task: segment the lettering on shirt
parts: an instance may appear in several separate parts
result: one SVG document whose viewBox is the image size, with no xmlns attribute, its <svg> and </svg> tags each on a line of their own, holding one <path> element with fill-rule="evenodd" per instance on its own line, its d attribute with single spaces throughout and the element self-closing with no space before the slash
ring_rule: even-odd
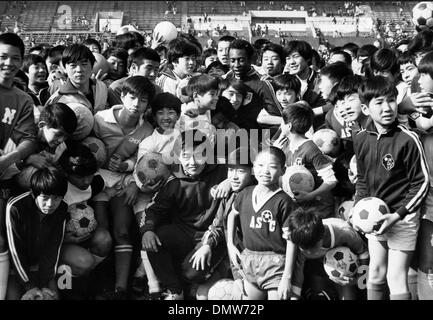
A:
<svg viewBox="0 0 433 320">
<path fill-rule="evenodd" d="M 4 115 L 2 121 L 2 122 L 6 124 L 11 125 L 16 113 L 16 110 L 14 109 L 11 110 L 10 108 L 6 107 L 5 110 Z"/>
<path fill-rule="evenodd" d="M 251 219 L 250 224 L 250 228 L 255 229 L 260 229 L 263 227 L 268 228 L 270 232 L 274 232 L 276 228 L 276 223 L 271 212 L 272 211 L 266 210 L 261 212 L 260 217 L 258 217 L 252 216 Z"/>
</svg>

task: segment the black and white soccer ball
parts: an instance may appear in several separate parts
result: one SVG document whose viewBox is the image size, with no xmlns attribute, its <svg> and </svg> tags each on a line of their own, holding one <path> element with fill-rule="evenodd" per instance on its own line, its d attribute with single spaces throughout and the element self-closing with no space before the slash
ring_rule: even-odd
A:
<svg viewBox="0 0 433 320">
<path fill-rule="evenodd" d="M 324 258 L 324 268 L 326 272 L 330 277 L 334 277 L 338 278 L 343 276 L 350 277 L 356 274 L 359 264 L 357 255 L 352 252 L 349 248 L 345 247 L 337 247 L 329 250 L 326 254 Z"/>
</svg>

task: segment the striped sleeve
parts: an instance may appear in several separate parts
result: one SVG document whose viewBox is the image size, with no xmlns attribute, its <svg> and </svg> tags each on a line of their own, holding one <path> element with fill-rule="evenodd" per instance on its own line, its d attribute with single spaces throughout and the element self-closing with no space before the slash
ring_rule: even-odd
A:
<svg viewBox="0 0 433 320">
<path fill-rule="evenodd" d="M 409 188 L 402 205 L 397 211 L 401 218 L 404 218 L 407 214 L 415 212 L 421 205 L 428 192 L 429 186 L 429 171 L 423 147 L 417 135 L 400 124 L 399 128 L 410 137 L 413 142 L 408 144 L 408 149 L 405 155 L 405 164 L 407 164 L 407 171 L 410 182 Z"/>
</svg>

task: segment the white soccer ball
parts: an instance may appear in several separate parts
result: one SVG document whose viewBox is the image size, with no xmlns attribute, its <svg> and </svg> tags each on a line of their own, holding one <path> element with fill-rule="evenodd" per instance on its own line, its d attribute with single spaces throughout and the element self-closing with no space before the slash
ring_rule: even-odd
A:
<svg viewBox="0 0 433 320">
<path fill-rule="evenodd" d="M 348 200 L 341 203 L 337 210 L 337 217 L 338 217 L 348 222 L 349 222 L 350 218 L 349 216 L 350 212 L 354 205 L 354 201 L 352 200 Z"/>
<path fill-rule="evenodd" d="M 349 248 L 345 247 L 338 247 L 328 250 L 324 258 L 324 268 L 326 272 L 329 276 L 339 278 L 343 276 L 350 277 L 354 275 L 357 271 L 359 264 L 357 255 L 352 252 Z"/>
<path fill-rule="evenodd" d="M 433 27 L 433 2 L 423 1 L 425 2 L 420 2 L 416 4 L 412 11 L 413 15 L 413 23 L 417 26 L 421 28 L 426 28 L 426 27 L 430 28 Z"/>
<path fill-rule="evenodd" d="M 378 198 L 374 197 L 369 197 L 360 200 L 353 208 L 353 225 L 359 228 L 365 233 L 371 233 L 378 230 L 377 227 L 375 229 L 376 220 L 381 217 L 385 214 L 389 213 L 389 209 L 385 202 Z"/>
</svg>

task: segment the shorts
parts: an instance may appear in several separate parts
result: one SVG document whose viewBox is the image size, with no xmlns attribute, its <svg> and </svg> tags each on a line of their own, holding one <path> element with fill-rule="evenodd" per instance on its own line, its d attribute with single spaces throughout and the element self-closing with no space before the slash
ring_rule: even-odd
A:
<svg viewBox="0 0 433 320">
<path fill-rule="evenodd" d="M 285 254 L 279 254 L 269 251 L 259 252 L 246 249 L 241 253 L 241 261 L 242 269 L 245 275 L 245 279 L 252 284 L 256 285 L 261 290 L 268 290 L 277 289 L 281 281 L 285 266 Z"/>
<path fill-rule="evenodd" d="M 425 219 L 430 221 L 433 222 L 433 187 L 431 186 L 430 185 L 429 191 L 425 199 L 421 209 L 421 219 Z"/>
<path fill-rule="evenodd" d="M 392 228 L 382 235 L 366 234 L 367 239 L 371 240 L 382 241 L 386 241 L 389 249 L 397 250 L 402 251 L 414 251 L 416 247 L 417 238 L 420 222 L 419 218 L 420 214 L 419 209 L 416 213 L 409 214 L 402 220 L 397 222 Z"/>
<path fill-rule="evenodd" d="M 104 169 L 99 169 L 98 172 L 102 177 L 104 181 L 105 187 L 103 191 L 96 195 L 93 199 L 94 201 L 107 202 L 111 199 L 120 195 L 124 189 L 127 185 L 127 180 L 131 179 L 131 175 L 128 176 L 127 174 L 114 172 Z"/>
</svg>

